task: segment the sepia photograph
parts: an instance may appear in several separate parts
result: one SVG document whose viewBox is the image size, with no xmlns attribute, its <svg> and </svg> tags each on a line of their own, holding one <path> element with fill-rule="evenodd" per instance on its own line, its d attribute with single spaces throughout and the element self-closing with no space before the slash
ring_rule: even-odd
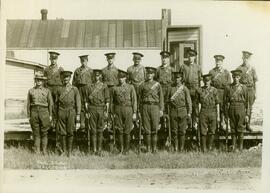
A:
<svg viewBox="0 0 270 193">
<path fill-rule="evenodd" d="M 0 190 L 7 193 L 58 192 L 191 192 L 197 191 L 262 192 L 267 190 L 270 168 L 268 119 L 269 74 L 270 26 L 270 1 L 164 1 L 122 0 L 108 1 L 76 0 L 1 0 L 1 7 L 1 99 L 3 103 L 1 123 L 2 170 Z"/>
</svg>

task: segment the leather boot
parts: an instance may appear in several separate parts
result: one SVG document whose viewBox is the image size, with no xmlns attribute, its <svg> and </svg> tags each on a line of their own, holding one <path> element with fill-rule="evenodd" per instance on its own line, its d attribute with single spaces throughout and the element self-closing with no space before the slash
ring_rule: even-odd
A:
<svg viewBox="0 0 270 193">
<path fill-rule="evenodd" d="M 103 137 L 103 133 L 98 133 L 97 143 L 97 147 L 98 155 L 101 155 L 102 147 Z"/>
<path fill-rule="evenodd" d="M 152 146 L 152 153 L 157 153 L 157 134 L 153 134 L 152 137 L 152 142 L 151 140 Z"/>
<path fill-rule="evenodd" d="M 212 151 L 213 149 L 214 137 L 216 136 L 212 135 L 209 135 L 209 151 Z"/>
<path fill-rule="evenodd" d="M 243 149 L 243 144 L 244 134 L 243 133 L 239 133 L 238 136 L 239 146 L 239 150 L 242 151 Z"/>
<path fill-rule="evenodd" d="M 95 155 L 97 151 L 97 139 L 96 134 L 92 134 L 91 136 L 92 146 L 92 150 Z"/>
<path fill-rule="evenodd" d="M 66 139 L 66 136 L 61 136 L 62 150 L 61 156 L 62 155 L 63 155 L 67 153 Z"/>
<path fill-rule="evenodd" d="M 203 153 L 207 152 L 206 151 L 206 136 L 202 135 L 201 138 L 201 148 Z"/>
<path fill-rule="evenodd" d="M 180 150 L 179 148 L 180 152 L 182 152 L 184 151 L 185 141 L 185 135 L 180 135 L 179 138 L 179 146 Z"/>
<path fill-rule="evenodd" d="M 231 137 L 232 137 L 232 151 L 236 151 L 236 137 L 234 133 Z"/>
<path fill-rule="evenodd" d="M 48 140 L 47 136 L 43 136 L 41 140 L 42 152 L 44 155 L 47 154 L 47 146 Z"/>
<path fill-rule="evenodd" d="M 146 135 L 144 136 L 145 140 L 146 148 L 146 152 L 149 153 L 151 149 L 151 136 L 150 135 Z"/>
<path fill-rule="evenodd" d="M 130 135 L 128 134 L 126 134 L 124 139 L 125 141 L 124 150 L 124 154 L 128 154 L 129 153 L 130 139 Z"/>
<path fill-rule="evenodd" d="M 120 153 L 123 153 L 124 147 L 123 134 L 119 134 L 119 143 L 120 149 Z"/>
<path fill-rule="evenodd" d="M 36 153 L 40 153 L 40 137 L 39 136 L 35 136 L 34 139 L 34 152 Z"/>
<path fill-rule="evenodd" d="M 174 152 L 178 152 L 178 145 L 179 141 L 178 143 L 178 138 L 176 134 L 173 138 L 174 146 Z"/>
<path fill-rule="evenodd" d="M 70 157 L 72 152 L 73 138 L 73 136 L 69 136 L 67 139 L 68 143 L 68 149 L 67 156 Z"/>
</svg>

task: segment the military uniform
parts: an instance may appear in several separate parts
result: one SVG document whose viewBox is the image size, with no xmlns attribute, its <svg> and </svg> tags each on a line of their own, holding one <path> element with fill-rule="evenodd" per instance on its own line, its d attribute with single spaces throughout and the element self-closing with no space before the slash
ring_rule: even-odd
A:
<svg viewBox="0 0 270 193">
<path fill-rule="evenodd" d="M 56 100 L 56 95 L 58 91 L 58 90 L 62 85 L 61 79 L 60 77 L 60 73 L 65 70 L 60 66 L 56 64 L 57 65 L 51 65 L 45 68 L 44 71 L 44 76 L 47 77 L 47 81 L 45 83 L 45 87 L 46 87 L 50 90 L 52 95 L 53 100 L 54 104 Z M 60 54 L 56 52 L 49 52 L 51 60 L 52 59 L 57 59 Z M 53 115 L 54 123 L 57 117 L 55 109 L 53 109 Z"/>
<path fill-rule="evenodd" d="M 254 103 L 256 96 L 256 83 L 258 80 L 255 68 L 249 65 L 242 64 L 236 69 L 242 71 L 241 76 L 240 83 L 246 86 L 249 98 L 249 111 L 250 109 L 249 116 L 249 121 L 247 126 L 248 130 L 250 130 L 251 132 L 250 123 L 251 119 L 252 107 Z M 244 50 L 243 53 L 244 57 L 249 57 L 253 54 Z"/>
<path fill-rule="evenodd" d="M 175 83 L 169 88 L 167 98 L 168 96 L 169 106 L 169 111 L 171 130 L 174 143 L 174 148 L 176 152 L 178 150 L 178 146 L 180 146 L 180 151 L 184 151 L 185 138 L 186 130 L 188 125 L 187 124 L 188 114 L 191 115 L 192 109 L 192 104 L 190 95 L 189 91 L 186 86 L 182 84 L 178 85 Z M 182 74 L 178 72 L 175 72 L 174 75 L 175 79 L 180 77 L 181 76 L 182 78 Z M 177 143 L 180 142 L 180 144 Z"/>
<path fill-rule="evenodd" d="M 199 88 L 200 88 L 201 69 L 201 68 L 198 64 L 194 63 L 195 64 L 189 64 L 187 65 L 185 64 L 181 66 L 179 71 L 182 73 L 183 73 L 183 77 L 185 86 L 189 89 L 191 97 L 192 103 L 192 126 L 193 128 L 196 123 L 196 114 L 195 98 L 195 91 Z M 191 50 L 187 53 L 191 56 L 197 56 L 197 52 L 193 50 Z"/>
<path fill-rule="evenodd" d="M 206 150 L 206 137 L 208 134 L 209 138 L 209 150 L 212 150 L 213 140 L 214 142 L 214 137 L 217 125 L 217 106 L 219 103 L 218 93 L 217 89 L 212 86 L 206 87 L 208 86 L 204 86 L 198 89 L 197 89 L 195 94 L 196 96 L 196 102 L 197 106 L 200 102 L 201 106 L 201 109 L 199 115 L 200 122 L 199 123 L 200 132 L 201 136 L 202 150 L 204 153 Z M 210 81 L 211 77 L 210 73 L 205 75 L 203 77 L 204 81 Z"/>
<path fill-rule="evenodd" d="M 237 84 L 234 82 L 225 90 L 224 97 L 224 103 L 226 111 L 225 112 L 225 116 L 230 118 L 230 125 L 232 137 L 233 149 L 235 148 L 236 142 L 236 135 L 238 135 L 239 145 L 240 151 L 243 147 L 243 134 L 245 127 L 245 116 L 249 116 L 250 111 L 249 108 L 249 103 L 248 98 L 249 100 L 248 92 L 246 86 L 242 84 L 241 83 Z M 233 70 L 235 71 L 231 71 L 234 77 L 235 76 L 241 76 L 241 71 L 239 70 Z"/>
<path fill-rule="evenodd" d="M 133 85 L 127 83 L 123 83 L 118 85 L 113 88 L 112 95 L 112 102 L 114 105 L 115 127 L 117 130 L 119 135 L 118 135 L 121 151 L 122 152 L 126 153 L 129 151 L 130 135 L 133 125 L 133 115 L 137 113 L 137 99 L 135 89 Z M 128 75 L 123 71 L 119 71 L 119 78 L 124 78 Z"/>
<path fill-rule="evenodd" d="M 58 133 L 61 137 L 63 151 L 66 152 L 66 139 L 67 141 L 68 154 L 69 156 L 72 150 L 73 137 L 75 128 L 75 124 L 76 116 L 80 115 L 81 109 L 81 101 L 79 92 L 77 88 L 69 83 L 65 86 L 63 86 L 58 90 L 56 98 L 56 104 L 58 112 L 58 116 L 57 127 Z M 71 76 L 72 72 L 67 71 L 63 71 L 60 76 Z"/>
<path fill-rule="evenodd" d="M 88 85 L 92 84 L 93 80 L 93 71 L 90 67 L 86 66 L 82 66 L 78 68 L 77 68 L 74 73 L 72 83 L 72 85 L 76 86 L 78 88 L 81 98 L 81 103 L 84 104 L 84 98 L 82 94 L 82 90 Z M 85 126 L 85 110 L 84 105 L 82 105 L 80 117 L 81 123 L 81 128 L 83 129 Z M 87 60 L 88 62 L 88 55 L 81 55 L 83 56 L 79 56 L 81 60 Z"/>
<path fill-rule="evenodd" d="M 209 71 L 209 74 L 212 76 L 211 81 L 211 85 L 217 89 L 219 101 L 220 101 L 220 115 L 221 123 L 223 122 L 224 118 L 224 111 L 223 107 L 224 107 L 223 101 L 224 95 L 224 89 L 232 82 L 230 74 L 230 72 L 222 67 L 220 68 L 216 67 Z M 224 60 L 225 57 L 221 55 L 216 55 L 213 57 L 217 60 Z M 219 127 L 222 126 L 221 124 Z"/>
<path fill-rule="evenodd" d="M 145 135 L 144 138 L 146 141 L 147 151 L 151 150 L 150 149 L 151 143 L 152 145 L 152 151 L 156 153 L 157 137 L 157 132 L 159 127 L 160 111 L 164 111 L 164 98 L 161 85 L 157 82 L 153 80 L 147 80 L 141 84 L 139 88 L 139 101 L 142 117 L 143 126 Z M 146 67 L 147 73 L 151 73 L 152 74 L 156 72 L 156 68 Z"/>
<path fill-rule="evenodd" d="M 30 124 L 33 132 L 34 142 L 34 148 L 36 152 L 40 152 L 40 142 L 41 144 L 43 153 L 46 153 L 48 139 L 47 138 L 47 132 L 50 127 L 50 116 L 52 116 L 52 112 L 53 102 L 50 90 L 41 86 L 39 87 L 35 86 L 35 87 L 29 90 L 27 100 L 27 113 L 29 118 L 30 116 Z M 37 76 L 36 75 L 35 79 L 41 79 L 45 80 L 45 77 Z"/>
<path fill-rule="evenodd" d="M 105 110 L 106 112 L 106 106 L 110 101 L 110 96 L 108 88 L 106 84 L 100 81 L 96 81 L 93 85 L 88 85 L 83 91 L 83 95 L 85 99 L 86 106 L 86 110 L 89 115 L 89 122 L 88 126 L 91 133 L 91 138 L 93 151 L 96 152 L 100 153 L 102 149 L 103 134 L 103 130 L 105 126 L 104 115 Z M 94 70 L 94 74 L 100 74 L 101 76 L 101 70 Z"/>
</svg>

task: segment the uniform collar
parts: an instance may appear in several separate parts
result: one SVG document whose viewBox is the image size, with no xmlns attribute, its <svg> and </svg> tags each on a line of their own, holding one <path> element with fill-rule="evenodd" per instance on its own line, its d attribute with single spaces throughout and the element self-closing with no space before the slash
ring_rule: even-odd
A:
<svg viewBox="0 0 270 193">
<path fill-rule="evenodd" d="M 107 69 L 111 69 L 115 68 L 115 65 L 113 64 L 109 66 L 108 64 Z"/>
<path fill-rule="evenodd" d="M 35 86 L 35 89 L 42 89 L 43 87 L 44 86 L 37 87 L 39 86 Z"/>
</svg>

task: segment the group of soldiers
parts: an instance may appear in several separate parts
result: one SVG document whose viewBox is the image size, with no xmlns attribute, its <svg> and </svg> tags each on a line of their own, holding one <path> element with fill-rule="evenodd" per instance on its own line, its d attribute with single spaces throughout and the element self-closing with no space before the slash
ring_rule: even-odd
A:
<svg viewBox="0 0 270 193">
<path fill-rule="evenodd" d="M 105 54 L 108 64 L 104 69 L 91 69 L 88 65 L 88 55 L 79 56 L 81 64 L 73 73 L 73 79 L 71 83 L 72 72 L 66 71 L 56 63 L 60 54 L 56 52 L 49 52 L 51 64 L 45 69 L 43 74 L 36 74 L 35 79 L 35 86 L 29 90 L 27 103 L 29 119 L 33 133 L 34 141 L 34 150 L 40 153 L 40 147 L 44 155 L 47 151 L 47 132 L 52 126 L 56 131 L 56 143 L 63 154 L 71 156 L 74 131 L 81 129 L 87 131 L 88 137 L 88 144 L 94 154 L 101 155 L 104 130 L 109 124 L 107 120 L 111 120 L 113 130 L 110 135 L 113 140 L 113 145 L 117 141 L 119 152 L 123 154 L 128 154 L 132 137 L 136 138 L 140 147 L 142 136 L 147 152 L 156 153 L 158 140 L 172 144 L 174 153 L 184 151 L 187 131 L 195 131 L 199 146 L 202 152 L 213 149 L 214 137 L 217 130 L 223 130 L 228 134 L 228 125 L 230 125 L 230 134 L 232 138 L 232 150 L 236 150 L 238 139 L 239 150 L 243 150 L 243 139 L 245 130 L 251 131 L 250 124 L 252 107 L 256 94 L 256 84 L 257 78 L 255 69 L 249 63 L 252 53 L 246 51 L 242 52 L 243 63 L 235 70 L 231 71 L 233 82 L 231 78 L 230 72 L 223 67 L 224 55 L 214 55 L 216 66 L 207 74 L 202 75 L 201 65 L 197 64 L 197 51 L 190 49 L 187 54 L 188 58 L 187 64 L 183 64 L 177 72 L 170 66 L 170 54 L 167 50 L 160 52 L 162 65 L 157 68 L 143 66 L 141 62 L 144 55 L 137 52 L 133 53 L 133 64 L 124 71 L 117 68 L 114 63 L 116 54 L 112 53 Z M 201 87 L 201 80 L 205 83 Z"/>
</svg>

